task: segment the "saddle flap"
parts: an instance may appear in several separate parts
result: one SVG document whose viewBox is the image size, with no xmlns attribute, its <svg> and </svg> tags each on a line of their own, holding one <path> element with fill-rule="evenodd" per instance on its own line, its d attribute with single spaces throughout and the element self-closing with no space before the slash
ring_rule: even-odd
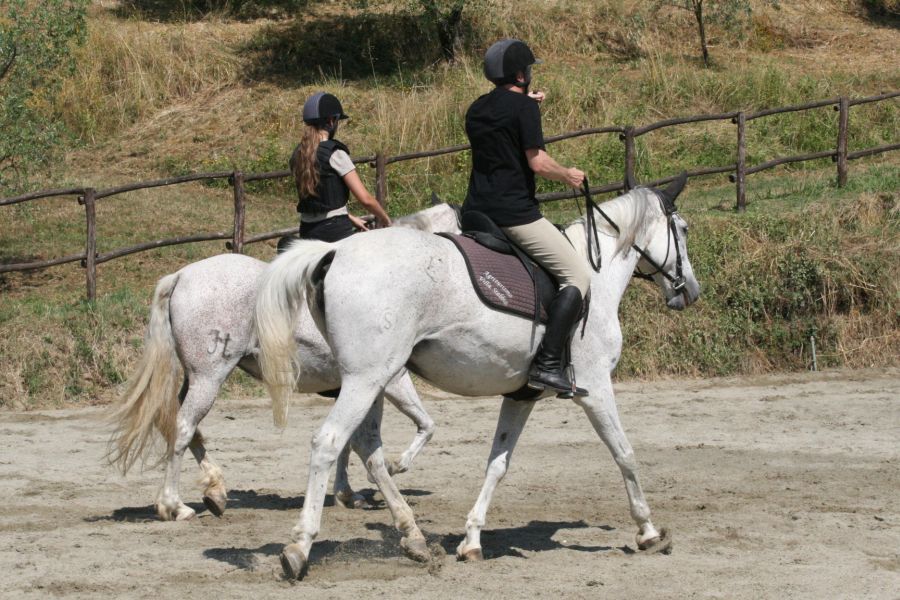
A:
<svg viewBox="0 0 900 600">
<path fill-rule="evenodd" d="M 491 247 L 480 243 L 477 238 L 469 235 L 458 235 L 441 233 L 437 234 L 452 241 L 464 258 L 473 287 L 481 301 L 491 308 L 533 320 L 540 308 L 539 321 L 546 321 L 546 308 L 556 293 L 557 285 L 541 268 L 535 267 L 532 274 L 515 254 L 494 251 Z M 536 299 L 535 286 L 538 292 Z"/>
</svg>

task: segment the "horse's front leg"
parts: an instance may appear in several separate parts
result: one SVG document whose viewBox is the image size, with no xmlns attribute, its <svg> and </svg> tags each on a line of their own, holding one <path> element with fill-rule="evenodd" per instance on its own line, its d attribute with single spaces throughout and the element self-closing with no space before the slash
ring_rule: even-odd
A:
<svg viewBox="0 0 900 600">
<path fill-rule="evenodd" d="M 601 381 L 591 384 L 591 396 L 576 398 L 576 402 L 584 409 L 593 426 L 611 453 L 623 476 L 632 517 L 638 526 L 636 542 L 641 551 L 668 553 L 671 549 L 671 540 L 665 529 L 657 530 L 651 522 L 649 505 L 646 500 L 637 475 L 637 464 L 633 450 L 625 434 L 620 422 L 611 382 L 608 376 Z"/>
<path fill-rule="evenodd" d="M 466 537 L 457 548 L 457 559 L 469 561 L 482 560 L 483 556 L 480 540 L 480 534 L 485 523 L 486 515 L 494 491 L 508 470 L 513 451 L 536 401 L 518 401 L 505 398 L 503 400 L 484 481 L 483 486 L 475 505 L 468 515 L 466 526 Z"/>
<path fill-rule="evenodd" d="M 388 470 L 384 457 L 380 430 L 383 408 L 383 397 L 379 397 L 376 401 L 363 423 L 356 431 L 351 440 L 351 444 L 365 463 L 368 471 L 384 497 L 393 518 L 395 527 L 402 533 L 401 546 L 407 555 L 414 560 L 421 562 L 427 562 L 431 557 L 427 547 L 426 539 L 416 524 L 413 512 L 397 487 Z"/>
<path fill-rule="evenodd" d="M 402 454 L 399 461 L 391 462 L 388 468 L 391 475 L 402 473 L 406 472 L 415 458 L 430 440 L 435 430 L 434 422 L 426 411 L 407 371 L 405 369 L 385 387 L 385 396 L 402 413 L 412 420 L 417 426 L 417 433 L 410 445 Z"/>
</svg>

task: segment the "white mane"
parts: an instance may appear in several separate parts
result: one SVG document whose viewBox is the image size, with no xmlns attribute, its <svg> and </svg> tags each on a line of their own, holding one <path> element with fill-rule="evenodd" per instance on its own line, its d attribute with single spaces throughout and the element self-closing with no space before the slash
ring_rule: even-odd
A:
<svg viewBox="0 0 900 600">
<path fill-rule="evenodd" d="M 617 238 L 615 255 L 632 246 L 637 238 L 644 234 L 648 226 L 647 209 L 656 199 L 655 193 L 647 188 L 637 188 L 627 193 L 600 204 L 599 208 L 620 228 L 619 234 L 597 211 L 593 216 L 599 233 Z M 586 225 L 586 216 L 581 216 L 565 229 L 565 233 L 571 240 L 580 253 L 586 256 L 587 248 Z"/>
</svg>

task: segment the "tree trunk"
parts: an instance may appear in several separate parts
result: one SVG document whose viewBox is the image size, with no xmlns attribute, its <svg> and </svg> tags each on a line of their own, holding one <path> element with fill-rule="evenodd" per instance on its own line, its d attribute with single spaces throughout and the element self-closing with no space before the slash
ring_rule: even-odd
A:
<svg viewBox="0 0 900 600">
<path fill-rule="evenodd" d="M 460 31 L 462 19 L 462 12 L 463 8 L 461 4 L 456 4 L 448 14 L 444 15 L 440 15 L 437 23 L 439 40 L 444 58 L 449 62 L 455 61 L 457 51 L 461 45 L 460 36 Z"/>
<path fill-rule="evenodd" d="M 705 67 L 709 67 L 709 56 L 703 14 L 703 0 L 692 0 L 693 2 L 695 16 L 698 26 L 703 61 Z"/>
</svg>

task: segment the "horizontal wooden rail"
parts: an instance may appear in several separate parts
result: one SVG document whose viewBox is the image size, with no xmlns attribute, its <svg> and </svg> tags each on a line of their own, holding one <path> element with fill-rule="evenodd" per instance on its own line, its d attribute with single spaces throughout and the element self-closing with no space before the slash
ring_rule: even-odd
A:
<svg viewBox="0 0 900 600">
<path fill-rule="evenodd" d="M 578 198 L 582 197 L 582 193 L 580 189 L 570 189 L 565 191 L 546 193 L 536 195 L 536 199 L 541 203 L 566 199 Z M 590 194 L 599 194 L 625 190 L 625 182 L 619 182 L 590 188 Z"/>
<path fill-rule="evenodd" d="M 85 252 L 75 255 L 71 255 L 43 261 L 27 263 L 18 263 L 4 264 L 0 265 L 0 273 L 9 272 L 25 271 L 38 269 L 42 269 L 71 262 L 82 261 L 85 259 Z"/>
<path fill-rule="evenodd" d="M 158 248 L 175 245 L 179 245 L 187 243 L 225 239 L 231 239 L 232 233 L 218 233 L 200 234 L 189 236 L 157 240 L 140 244 L 98 255 L 96 259 L 97 264 L 103 263 L 116 258 L 143 251 Z"/>
<path fill-rule="evenodd" d="M 83 195 L 85 192 L 85 188 L 66 188 L 64 189 L 59 189 L 40 191 L 0 200 L 0 206 L 5 206 L 43 198 L 68 195 Z"/>
<path fill-rule="evenodd" d="M 120 194 L 141 189 L 146 189 L 208 179 L 228 179 L 232 174 L 231 170 L 227 172 L 216 172 L 192 174 L 149 181 L 133 183 L 106 189 L 98 190 L 96 196 L 97 199 Z"/>
<path fill-rule="evenodd" d="M 651 124 L 641 127 L 635 128 L 634 135 L 636 137 L 661 128 L 690 123 L 718 120 L 730 120 L 737 117 L 738 112 L 730 112 L 725 113 L 706 115 L 699 115 L 687 117 L 673 118 Z"/>
<path fill-rule="evenodd" d="M 885 93 L 878 95 L 864 98 L 856 99 L 850 99 L 848 103 L 850 107 L 851 106 L 875 102 L 893 98 L 900 97 L 900 91 L 894 91 L 896 92 Z"/>
<path fill-rule="evenodd" d="M 881 146 L 848 153 L 847 158 L 851 160 L 886 152 L 900 149 L 900 143 L 895 143 Z"/>
<path fill-rule="evenodd" d="M 755 173 L 759 172 L 784 164 L 814 160 L 825 158 L 832 158 L 837 156 L 837 152 L 832 150 L 814 153 L 778 158 L 746 169 L 745 174 L 749 175 Z M 729 180 L 734 183 L 734 175 L 729 175 Z"/>
<path fill-rule="evenodd" d="M 801 111 L 832 105 L 836 105 L 840 102 L 840 98 L 834 98 L 810 103 L 777 108 L 767 109 L 751 113 L 746 113 L 745 117 L 747 121 L 753 120 L 758 118 L 777 114 Z"/>
<path fill-rule="evenodd" d="M 261 242 L 272 239 L 278 238 L 298 232 L 298 226 L 294 226 L 256 235 L 244 239 L 244 245 Z M 226 242 L 226 248 L 231 251 L 233 247 L 231 242 Z"/>
</svg>

